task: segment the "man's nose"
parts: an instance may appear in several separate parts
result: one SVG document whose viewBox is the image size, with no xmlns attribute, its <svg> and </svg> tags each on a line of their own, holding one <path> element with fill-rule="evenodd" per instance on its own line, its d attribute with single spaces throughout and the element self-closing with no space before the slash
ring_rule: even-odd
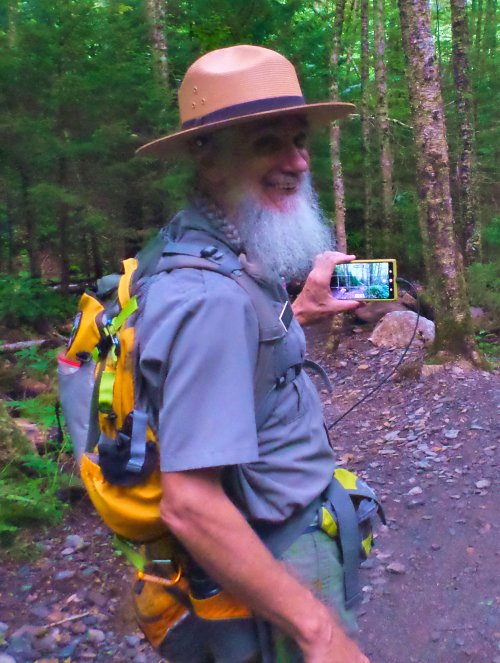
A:
<svg viewBox="0 0 500 663">
<path fill-rule="evenodd" d="M 280 165 L 283 170 L 297 174 L 301 174 L 307 172 L 309 169 L 309 154 L 305 148 L 299 148 L 295 145 L 291 145 L 286 148 L 282 152 Z"/>
</svg>

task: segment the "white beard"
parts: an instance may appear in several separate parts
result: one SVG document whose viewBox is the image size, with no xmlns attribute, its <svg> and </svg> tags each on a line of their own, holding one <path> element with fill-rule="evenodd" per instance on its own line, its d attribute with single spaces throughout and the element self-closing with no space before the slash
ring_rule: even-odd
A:
<svg viewBox="0 0 500 663">
<path fill-rule="evenodd" d="M 289 203 L 283 211 L 265 207 L 253 199 L 248 198 L 241 202 L 232 221 L 237 226 L 248 261 L 266 278 L 282 277 L 288 280 L 302 280 L 306 278 L 313 265 L 314 258 L 319 254 L 333 248 L 334 242 L 330 228 L 327 224 L 319 207 L 317 196 L 313 189 L 309 178 L 304 178 L 299 191 L 291 197 Z"/>
</svg>

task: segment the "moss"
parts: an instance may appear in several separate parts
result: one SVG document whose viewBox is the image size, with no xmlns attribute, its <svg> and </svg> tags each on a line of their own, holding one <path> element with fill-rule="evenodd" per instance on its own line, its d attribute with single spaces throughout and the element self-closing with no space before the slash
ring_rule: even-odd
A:
<svg viewBox="0 0 500 663">
<path fill-rule="evenodd" d="M 0 399 L 0 467 L 4 467 L 21 456 L 28 454 L 33 453 L 33 448 L 28 440 L 17 427 L 9 414 L 4 402 Z"/>
</svg>

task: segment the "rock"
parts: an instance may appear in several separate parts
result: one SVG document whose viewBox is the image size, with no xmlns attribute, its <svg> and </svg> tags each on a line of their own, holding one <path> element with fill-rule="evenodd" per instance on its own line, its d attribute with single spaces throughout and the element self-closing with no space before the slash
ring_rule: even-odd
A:
<svg viewBox="0 0 500 663">
<path fill-rule="evenodd" d="M 80 550 L 84 549 L 87 545 L 82 537 L 76 534 L 72 534 L 67 536 L 64 542 L 64 546 L 73 548 L 75 550 Z"/>
<path fill-rule="evenodd" d="M 41 604 L 34 604 L 30 609 L 30 615 L 31 615 L 40 619 L 44 619 L 48 618 L 49 610 L 45 605 Z"/>
<path fill-rule="evenodd" d="M 103 642 L 106 638 L 105 633 L 102 631 L 98 629 L 92 629 L 92 628 L 88 630 L 88 632 L 87 637 L 90 642 L 95 643 L 99 643 Z"/>
<path fill-rule="evenodd" d="M 406 568 L 402 563 L 398 562 L 391 562 L 391 563 L 387 565 L 386 570 L 391 573 L 394 574 L 398 575 L 405 574 L 406 572 Z"/>
<path fill-rule="evenodd" d="M 90 601 L 98 607 L 102 608 L 106 605 L 108 601 L 107 597 L 102 594 L 98 591 L 93 589 L 88 592 L 87 596 Z"/>
<path fill-rule="evenodd" d="M 70 579 L 74 577 L 75 575 L 75 571 L 66 570 L 64 571 L 57 572 L 53 579 L 56 581 L 62 581 Z"/>
<path fill-rule="evenodd" d="M 50 633 L 40 638 L 35 638 L 32 643 L 34 648 L 41 653 L 45 654 L 49 654 L 54 652 L 57 648 L 57 642 L 54 636 Z"/>
<path fill-rule="evenodd" d="M 74 634 L 79 635 L 83 634 L 87 631 L 87 627 L 83 622 L 79 621 L 76 621 L 71 624 L 71 630 Z"/>
<path fill-rule="evenodd" d="M 373 344 L 379 347 L 404 347 L 408 345 L 412 336 L 417 317 L 416 313 L 412 311 L 395 311 L 388 314 L 378 323 L 369 339 Z M 414 341 L 424 345 L 433 341 L 435 336 L 435 326 L 433 322 L 420 316 L 416 335 Z"/>
<path fill-rule="evenodd" d="M 38 396 L 43 393 L 45 393 L 50 389 L 49 385 L 45 383 L 26 376 L 19 378 L 18 385 L 19 390 L 23 392 L 24 398 L 29 398 Z"/>
<path fill-rule="evenodd" d="M 413 500 L 407 503 L 407 509 L 411 510 L 421 506 L 425 505 L 425 500 L 421 499 L 417 500 Z"/>
<path fill-rule="evenodd" d="M 471 306 L 470 309 L 470 314 L 472 319 L 476 321 L 479 320 L 485 316 L 485 311 L 481 307 Z"/>
<path fill-rule="evenodd" d="M 367 305 L 363 306 L 355 311 L 355 318 L 365 323 L 375 323 L 385 316 L 389 313 L 397 311 L 407 311 L 408 309 L 401 303 L 397 301 L 390 301 L 386 302 L 371 302 Z"/>
<path fill-rule="evenodd" d="M 140 638 L 136 635 L 125 635 L 124 638 L 125 642 L 131 647 L 136 647 L 140 642 Z"/>
<path fill-rule="evenodd" d="M 11 656 L 7 654 L 0 654 L 0 663 L 16 663 L 16 659 Z"/>
<path fill-rule="evenodd" d="M 487 488 L 491 486 L 491 481 L 487 479 L 481 479 L 475 483 L 476 488 L 480 489 Z"/>
<path fill-rule="evenodd" d="M 423 378 L 429 377 L 444 370 L 444 365 L 440 364 L 424 364 L 422 368 L 421 374 Z"/>
<path fill-rule="evenodd" d="M 422 488 L 418 486 L 416 486 L 409 490 L 407 494 L 410 496 L 421 495 L 423 492 Z"/>
</svg>

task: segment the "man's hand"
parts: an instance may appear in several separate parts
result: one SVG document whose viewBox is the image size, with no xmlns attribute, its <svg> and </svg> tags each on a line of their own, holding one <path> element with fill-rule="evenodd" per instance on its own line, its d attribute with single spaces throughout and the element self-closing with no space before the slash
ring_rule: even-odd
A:
<svg viewBox="0 0 500 663">
<path fill-rule="evenodd" d="M 336 299 L 331 295 L 330 283 L 333 272 L 337 264 L 349 262 L 355 259 L 355 255 L 349 255 L 338 252 L 328 251 L 317 256 L 312 269 L 306 281 L 303 289 L 292 305 L 293 313 L 301 325 L 307 325 L 315 323 L 337 314 L 354 310 L 362 306 L 362 302 Z"/>
<path fill-rule="evenodd" d="M 305 663 L 370 663 L 368 658 L 363 654 L 355 642 L 344 633 L 343 629 L 339 627 L 335 620 L 330 620 L 329 622 L 325 622 L 322 629 L 321 636 L 315 639 L 311 646 L 303 648 L 304 659 Z"/>
<path fill-rule="evenodd" d="M 303 652 L 306 663 L 370 663 L 346 634 L 334 615 L 311 591 L 301 585 L 284 564 L 275 559 L 228 498 L 222 488 L 219 468 L 162 473 L 163 496 L 160 508 L 162 517 L 169 529 L 186 547 L 194 558 L 214 580 L 263 618 L 270 621 L 280 630 L 295 640 Z"/>
</svg>

